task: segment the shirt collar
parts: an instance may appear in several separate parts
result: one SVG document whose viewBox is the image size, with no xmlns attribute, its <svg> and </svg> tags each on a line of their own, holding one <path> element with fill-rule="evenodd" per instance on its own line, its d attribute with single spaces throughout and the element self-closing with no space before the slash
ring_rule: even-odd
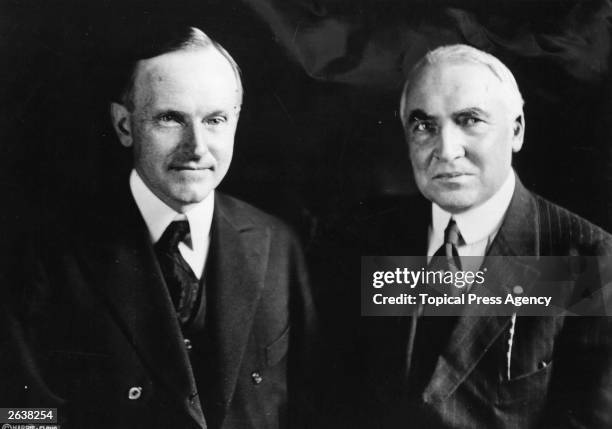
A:
<svg viewBox="0 0 612 429">
<path fill-rule="evenodd" d="M 187 219 L 189 223 L 193 250 L 197 252 L 200 249 L 205 247 L 210 233 L 214 208 L 214 191 L 212 191 L 204 200 L 190 208 L 185 214 L 178 213 L 158 198 L 147 186 L 142 180 L 136 171 L 132 170 L 129 181 L 130 188 L 138 208 L 142 215 L 149 231 L 152 242 L 155 243 L 160 239 L 163 233 L 171 222 L 175 220 Z"/>
<path fill-rule="evenodd" d="M 463 213 L 452 215 L 455 220 L 465 244 L 469 245 L 491 237 L 495 235 L 501 226 L 506 211 L 511 201 L 515 186 L 515 178 L 514 173 L 512 170 L 502 185 L 495 194 L 482 204 Z M 451 214 L 445 211 L 436 204 L 432 202 L 432 217 L 433 235 L 436 237 L 442 237 L 443 242 L 444 232 L 450 219 Z"/>
</svg>

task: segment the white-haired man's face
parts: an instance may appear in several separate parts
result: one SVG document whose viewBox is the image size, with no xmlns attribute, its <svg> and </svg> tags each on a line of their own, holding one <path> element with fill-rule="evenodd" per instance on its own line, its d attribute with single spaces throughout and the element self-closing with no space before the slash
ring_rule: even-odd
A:
<svg viewBox="0 0 612 429">
<path fill-rule="evenodd" d="M 411 84 L 406 95 L 404 125 L 413 169 L 417 186 L 424 196 L 447 211 L 453 213 L 460 213 L 481 204 L 491 197 L 501 186 L 510 173 L 512 153 L 520 150 L 523 141 L 524 125 L 521 112 L 512 112 L 508 102 L 505 89 L 498 78 L 484 65 L 473 63 L 453 63 L 428 64 L 420 71 Z"/>
</svg>

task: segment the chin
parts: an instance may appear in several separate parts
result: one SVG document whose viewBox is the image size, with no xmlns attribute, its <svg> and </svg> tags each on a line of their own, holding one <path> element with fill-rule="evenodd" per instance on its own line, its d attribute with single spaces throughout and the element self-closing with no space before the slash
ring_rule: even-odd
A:
<svg viewBox="0 0 612 429">
<path fill-rule="evenodd" d="M 472 198 L 467 198 L 466 196 L 456 195 L 436 195 L 428 198 L 442 208 L 444 210 L 450 213 L 460 213 L 469 209 L 474 206 L 474 202 Z"/>
<path fill-rule="evenodd" d="M 189 188 L 185 189 L 177 190 L 177 192 L 173 192 L 172 196 L 175 201 L 182 206 L 186 206 L 195 204 L 199 203 L 208 197 L 214 188 L 200 188 L 194 189 Z"/>
<path fill-rule="evenodd" d="M 182 198 L 185 204 L 196 204 L 201 202 L 207 198 L 213 190 L 209 190 L 205 192 L 190 193 L 189 195 L 188 195 Z"/>
</svg>

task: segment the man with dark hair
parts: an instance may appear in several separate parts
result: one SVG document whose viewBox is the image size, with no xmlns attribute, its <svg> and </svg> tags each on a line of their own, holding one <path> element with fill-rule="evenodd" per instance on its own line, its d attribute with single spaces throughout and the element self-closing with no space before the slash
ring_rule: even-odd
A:
<svg viewBox="0 0 612 429">
<path fill-rule="evenodd" d="M 588 303 L 587 317 L 572 316 L 570 311 L 523 317 L 519 310 L 485 313 L 487 304 L 460 307 L 459 316 L 436 316 L 435 309 L 422 304 L 410 317 L 371 317 L 363 320 L 365 388 L 364 409 L 374 421 L 371 427 L 486 428 L 612 428 L 612 320 L 600 304 L 609 304 L 610 270 L 612 266 L 612 237 L 601 229 L 574 214 L 526 190 L 511 167 L 512 154 L 522 149 L 524 133 L 523 101 L 512 73 L 494 56 L 463 44 L 435 49 L 415 66 L 404 87 L 400 109 L 416 184 L 422 196 L 360 217 L 349 232 L 361 255 L 421 255 L 421 268 L 434 271 L 483 270 L 485 286 L 472 285 L 469 293 L 482 294 L 482 287 L 503 292 L 503 297 L 525 296 L 543 289 L 539 286 L 552 285 L 548 290 L 563 296 L 562 304 Z M 444 292 L 450 297 L 463 294 L 452 284 Z M 579 268 L 585 262 L 592 270 Z"/>
<path fill-rule="evenodd" d="M 243 92 L 239 68 L 228 53 L 197 28 L 187 28 L 142 48 L 147 54 L 134 62 L 117 100 L 110 105 L 113 125 L 121 144 L 132 149 L 134 167 L 118 192 L 100 206 L 92 201 L 91 212 L 68 215 L 33 239 L 21 269 L 10 284 L 7 302 L 8 343 L 0 355 L 0 406 L 56 407 L 62 428 L 111 428 L 156 427 L 252 429 L 294 427 L 308 419 L 306 362 L 309 358 L 313 331 L 313 311 L 302 252 L 292 232 L 278 220 L 241 201 L 215 191 L 230 165 Z"/>
</svg>

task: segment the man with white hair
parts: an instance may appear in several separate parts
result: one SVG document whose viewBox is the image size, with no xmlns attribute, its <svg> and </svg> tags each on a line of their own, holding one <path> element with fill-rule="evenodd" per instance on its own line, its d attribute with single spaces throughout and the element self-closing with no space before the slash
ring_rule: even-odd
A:
<svg viewBox="0 0 612 429">
<path fill-rule="evenodd" d="M 600 257 L 597 270 L 609 268 L 612 251 L 612 236 L 587 221 L 525 189 L 511 166 L 512 157 L 523 145 L 525 122 L 522 97 L 512 73 L 494 56 L 463 44 L 439 48 L 427 54 L 412 70 L 403 89 L 400 110 L 416 184 L 423 198 L 367 216 L 358 226 L 361 255 L 426 255 L 429 263 L 438 255 L 446 257 L 447 269 L 486 270 L 485 282 L 514 296 L 528 290 L 544 273 L 526 257 L 571 256 Z M 379 427 L 480 428 L 515 428 L 612 427 L 612 324 L 608 316 L 572 317 L 561 315 L 522 317 L 512 313 L 477 318 L 474 305 L 457 317 L 414 316 L 399 318 L 369 318 L 364 322 L 368 379 L 373 384 L 366 401 Z M 574 277 L 563 284 L 565 294 L 576 296 L 577 282 Z M 589 284 L 590 290 L 601 288 L 601 284 Z"/>
</svg>

